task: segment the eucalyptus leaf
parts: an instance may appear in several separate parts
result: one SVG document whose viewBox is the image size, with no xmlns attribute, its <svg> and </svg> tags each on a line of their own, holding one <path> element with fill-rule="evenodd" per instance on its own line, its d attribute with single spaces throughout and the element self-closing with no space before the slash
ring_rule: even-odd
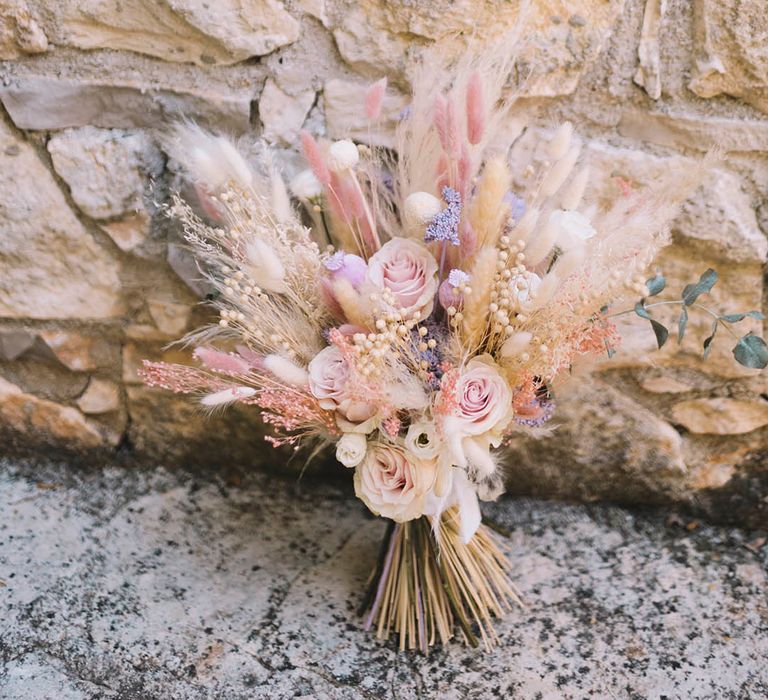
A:
<svg viewBox="0 0 768 700">
<path fill-rule="evenodd" d="M 687 309 L 684 305 L 681 310 L 680 316 L 678 322 L 678 344 L 682 342 L 685 332 L 688 320 L 688 314 Z"/>
<path fill-rule="evenodd" d="M 718 277 L 717 272 L 709 267 L 701 276 L 699 280 L 696 284 L 689 284 L 684 287 L 682 294 L 682 300 L 686 306 L 692 305 L 698 298 L 702 294 L 709 292 L 717 281 Z"/>
<path fill-rule="evenodd" d="M 746 367 L 757 369 L 764 369 L 768 364 L 768 346 L 764 340 L 758 336 L 751 334 L 747 334 L 740 339 L 732 351 L 737 362 Z"/>
<path fill-rule="evenodd" d="M 640 301 L 635 304 L 634 311 L 638 316 L 647 320 L 651 320 L 651 316 L 649 312 L 645 308 L 642 301 Z"/>
<path fill-rule="evenodd" d="M 663 291 L 666 285 L 666 279 L 661 273 L 657 273 L 654 277 L 647 280 L 646 285 L 648 289 L 648 296 L 654 296 L 658 295 L 662 291 Z"/>
<path fill-rule="evenodd" d="M 703 342 L 703 359 L 706 360 L 710 353 L 712 348 L 712 344 L 716 334 L 719 324 L 717 318 L 713 323 L 710 336 L 707 337 Z"/>
<path fill-rule="evenodd" d="M 738 322 L 742 320 L 747 317 L 751 317 L 762 321 L 765 317 L 763 313 L 759 311 L 750 311 L 744 313 L 728 314 L 721 316 L 720 319 L 729 323 L 733 323 Z"/>
<path fill-rule="evenodd" d="M 604 341 L 605 346 L 608 358 L 610 359 L 611 358 L 616 354 L 616 350 L 612 347 L 606 342 Z"/>
<path fill-rule="evenodd" d="M 669 332 L 667 328 L 663 325 L 657 321 L 653 319 L 649 319 L 653 330 L 656 336 L 657 344 L 659 349 L 664 345 L 668 338 Z"/>
</svg>

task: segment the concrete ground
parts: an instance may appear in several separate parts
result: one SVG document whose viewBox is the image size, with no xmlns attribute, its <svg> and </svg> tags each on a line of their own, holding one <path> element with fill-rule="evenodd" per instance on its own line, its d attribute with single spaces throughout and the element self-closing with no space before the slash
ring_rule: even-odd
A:
<svg viewBox="0 0 768 700">
<path fill-rule="evenodd" d="M 498 624 L 503 644 L 492 655 L 455 644 L 429 654 L 401 653 L 363 631 L 355 610 L 384 529 L 343 486 L 307 480 L 297 483 L 261 474 L 247 476 L 135 471 L 114 467 L 88 473 L 54 465 L 0 462 L 0 699 L 77 699 L 426 698 L 636 698 L 735 699 L 768 697 L 768 601 L 767 546 L 760 533 L 692 524 L 662 513 L 634 514 L 609 506 L 578 506 L 508 499 L 489 507 L 486 513 L 510 530 L 515 579 L 528 604 Z"/>
</svg>

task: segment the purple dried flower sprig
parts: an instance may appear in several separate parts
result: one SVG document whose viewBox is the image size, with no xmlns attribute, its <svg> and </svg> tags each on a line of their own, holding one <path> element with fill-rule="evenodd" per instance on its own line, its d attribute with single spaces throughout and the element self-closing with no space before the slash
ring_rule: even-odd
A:
<svg viewBox="0 0 768 700">
<path fill-rule="evenodd" d="M 427 227 L 424 238 L 424 242 L 447 241 L 456 246 L 460 244 L 458 233 L 462 206 L 460 193 L 448 186 L 442 188 L 442 195 L 447 206 L 433 218 L 431 223 Z"/>
</svg>

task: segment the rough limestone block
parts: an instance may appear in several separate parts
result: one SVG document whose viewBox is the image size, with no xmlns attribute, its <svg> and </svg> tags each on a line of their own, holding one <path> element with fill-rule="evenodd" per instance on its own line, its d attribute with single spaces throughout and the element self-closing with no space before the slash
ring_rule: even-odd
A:
<svg viewBox="0 0 768 700">
<path fill-rule="evenodd" d="M 299 22 L 286 11 L 284 3 L 274 0 L 218 0 L 214 3 L 197 0 L 137 0 L 127 3 L 116 0 L 42 0 L 46 10 L 46 27 L 57 44 L 89 50 L 102 48 L 135 52 L 157 57 L 169 62 L 191 62 L 199 65 L 230 64 L 266 54 L 295 40 L 299 33 Z"/>
<path fill-rule="evenodd" d="M 0 315 L 15 318 L 55 319 L 70 318 L 83 319 L 110 318 L 121 314 L 120 287 L 117 262 L 96 243 L 70 209 L 53 178 L 29 144 L 20 140 L 0 121 L 0 258 Z"/>
</svg>

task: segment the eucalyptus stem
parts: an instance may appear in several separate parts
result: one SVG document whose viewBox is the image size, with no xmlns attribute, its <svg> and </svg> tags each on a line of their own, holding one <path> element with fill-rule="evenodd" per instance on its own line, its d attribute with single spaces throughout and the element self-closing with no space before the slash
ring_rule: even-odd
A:
<svg viewBox="0 0 768 700">
<path fill-rule="evenodd" d="M 725 328 L 733 337 L 738 339 L 739 336 L 721 319 L 720 315 L 703 305 L 698 303 L 693 303 L 688 308 L 697 308 L 702 310 L 717 320 L 719 324 Z M 656 302 L 644 306 L 645 309 L 651 309 L 658 306 L 673 305 L 685 306 L 684 300 L 673 300 L 667 301 Z M 628 314 L 635 313 L 635 308 L 607 315 L 607 319 L 621 316 Z"/>
</svg>

